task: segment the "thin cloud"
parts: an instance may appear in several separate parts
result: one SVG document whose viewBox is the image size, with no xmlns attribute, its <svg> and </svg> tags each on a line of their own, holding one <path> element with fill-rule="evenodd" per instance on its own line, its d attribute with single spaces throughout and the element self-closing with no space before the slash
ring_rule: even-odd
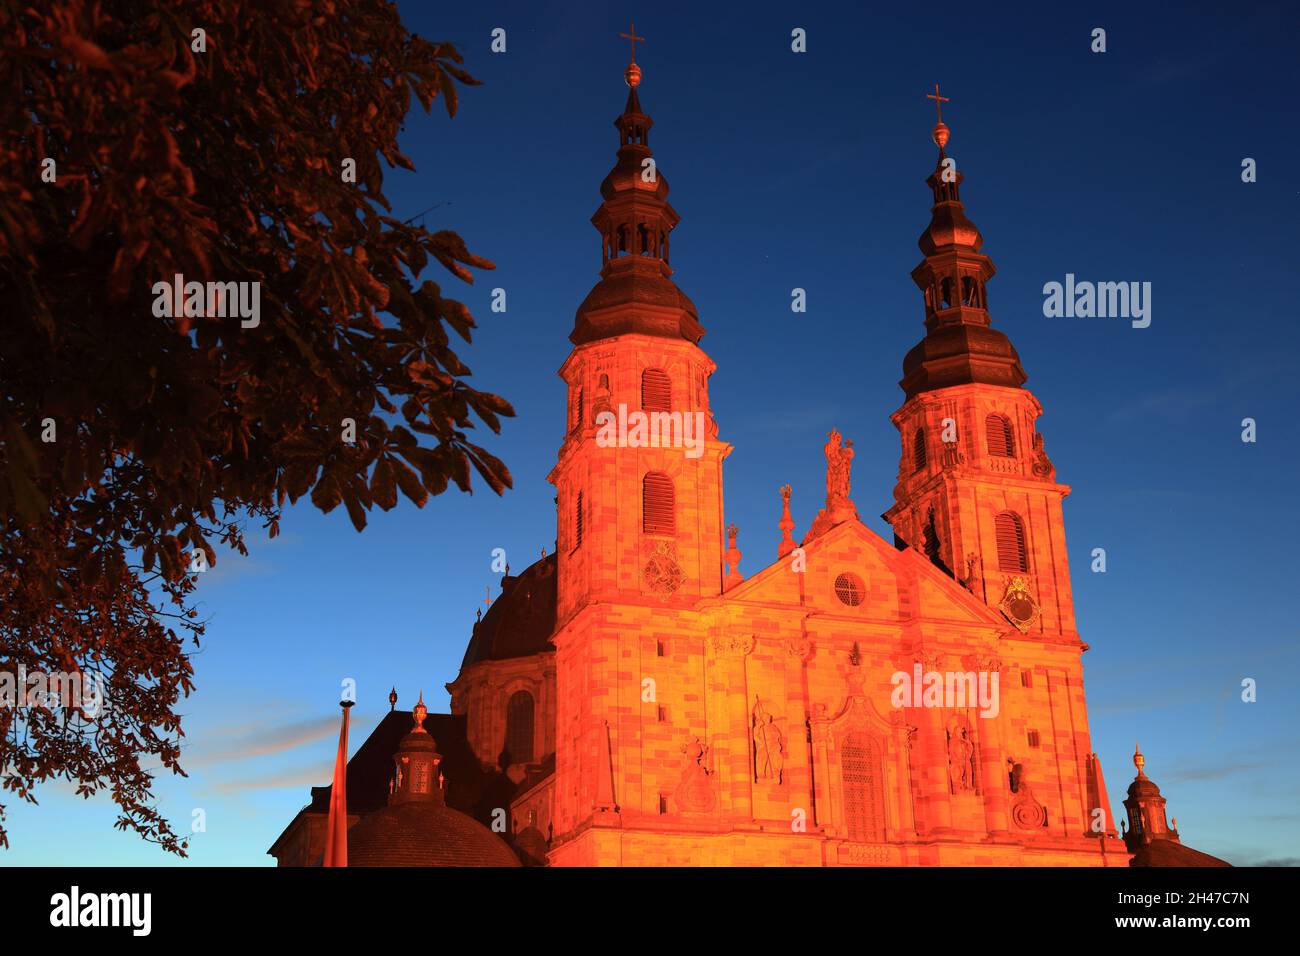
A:
<svg viewBox="0 0 1300 956">
<path fill-rule="evenodd" d="M 1165 776 L 1171 784 L 1193 781 L 1204 781 L 1221 779 L 1245 772 L 1271 768 L 1275 766 L 1273 762 L 1262 760 L 1256 761 L 1231 761 L 1216 765 L 1205 765 L 1179 768 L 1175 765 Z"/>
<path fill-rule="evenodd" d="M 306 787 L 323 784 L 321 767 L 305 767 L 299 769 L 252 777 L 225 780 L 212 784 L 211 791 L 221 795 L 230 795 L 252 791 L 270 790 Z"/>
<path fill-rule="evenodd" d="M 221 741 L 212 748 L 199 744 L 190 751 L 189 760 L 196 767 L 206 766 L 225 761 L 245 760 L 282 753 L 323 740 L 338 732 L 339 720 L 334 714 L 251 732 L 232 738 L 219 732 L 208 737 Z"/>
</svg>

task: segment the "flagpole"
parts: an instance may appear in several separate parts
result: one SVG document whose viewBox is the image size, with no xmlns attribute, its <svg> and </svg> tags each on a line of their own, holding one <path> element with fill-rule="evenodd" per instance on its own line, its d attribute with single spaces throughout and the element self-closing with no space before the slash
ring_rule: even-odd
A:
<svg viewBox="0 0 1300 956">
<path fill-rule="evenodd" d="M 341 731 L 331 790 L 325 849 L 321 865 L 328 867 L 347 867 L 347 808 L 346 783 L 349 712 L 355 701 L 343 700 L 339 702 L 342 709 Z"/>
</svg>

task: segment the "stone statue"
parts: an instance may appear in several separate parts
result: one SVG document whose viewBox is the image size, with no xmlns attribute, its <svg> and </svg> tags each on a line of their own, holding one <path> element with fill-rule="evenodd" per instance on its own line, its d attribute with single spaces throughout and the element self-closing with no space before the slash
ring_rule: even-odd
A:
<svg viewBox="0 0 1300 956">
<path fill-rule="evenodd" d="M 778 784 L 783 782 L 783 765 L 786 752 L 784 736 L 776 725 L 774 717 L 766 711 L 757 696 L 752 718 L 755 780 L 775 779 Z"/>
<path fill-rule="evenodd" d="M 825 449 L 827 460 L 827 506 L 832 509 L 848 503 L 850 495 L 850 477 L 851 465 L 854 454 L 851 441 L 845 442 L 836 428 L 831 430 Z"/>
<path fill-rule="evenodd" d="M 827 475 L 826 479 L 827 495 L 825 506 L 819 511 L 803 541 L 804 545 L 840 523 L 858 517 L 856 508 L 850 498 L 850 473 L 854 452 L 851 441 L 844 440 L 837 429 L 832 429 L 825 450 L 827 461 Z"/>
<path fill-rule="evenodd" d="M 948 731 L 948 753 L 951 785 L 954 793 L 966 793 L 974 790 L 973 762 L 974 748 L 969 736 L 969 731 L 966 726 L 960 725 Z"/>
</svg>

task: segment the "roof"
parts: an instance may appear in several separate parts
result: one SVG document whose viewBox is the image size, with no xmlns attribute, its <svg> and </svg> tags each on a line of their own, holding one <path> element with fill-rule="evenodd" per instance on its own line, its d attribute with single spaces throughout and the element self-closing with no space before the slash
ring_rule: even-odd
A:
<svg viewBox="0 0 1300 956">
<path fill-rule="evenodd" d="M 432 866 L 490 866 L 519 867 L 521 863 L 509 845 L 485 826 L 465 814 L 448 807 L 439 800 L 395 803 L 364 817 L 348 830 L 348 867 L 398 866 L 407 867 Z"/>
<path fill-rule="evenodd" d="M 1155 839 L 1139 848 L 1134 854 L 1130 862 L 1131 867 L 1231 867 L 1226 861 L 1183 845 L 1173 840 L 1163 839 Z"/>
<path fill-rule="evenodd" d="M 412 711 L 394 710 L 386 714 L 348 761 L 346 785 L 349 814 L 365 814 L 387 806 L 389 783 L 393 773 L 393 756 L 412 726 Z M 476 804 L 482 784 L 482 769 L 467 741 L 465 715 L 430 714 L 425 719 L 426 727 L 435 740 L 442 759 L 440 767 L 446 778 L 447 802 L 454 807 L 468 809 Z M 328 812 L 332 785 L 311 788 L 311 803 L 306 809 L 310 812 Z"/>
<path fill-rule="evenodd" d="M 555 629 L 557 593 L 556 580 L 556 555 L 552 554 L 533 564 L 516 577 L 507 576 L 502 579 L 503 590 L 474 629 L 461 666 L 462 670 L 481 661 L 518 658 L 556 650 L 550 639 Z"/>
</svg>

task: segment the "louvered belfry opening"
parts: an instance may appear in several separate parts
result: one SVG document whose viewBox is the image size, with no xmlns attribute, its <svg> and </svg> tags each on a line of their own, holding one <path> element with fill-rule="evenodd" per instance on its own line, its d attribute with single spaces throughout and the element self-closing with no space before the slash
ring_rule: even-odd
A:
<svg viewBox="0 0 1300 956">
<path fill-rule="evenodd" d="M 583 492 L 579 491 L 576 496 L 575 513 L 575 549 L 581 547 L 583 540 L 583 502 L 584 504 Z"/>
<path fill-rule="evenodd" d="M 1015 457 L 1014 437 L 1011 422 L 1007 417 L 999 414 L 991 414 L 986 417 L 986 437 L 990 455 L 997 457 Z"/>
<path fill-rule="evenodd" d="M 1003 571 L 1027 571 L 1027 555 L 1023 522 L 1017 514 L 1010 512 L 1004 512 L 997 515 L 995 522 L 995 529 L 999 568 Z"/>
<path fill-rule="evenodd" d="M 645 534 L 664 535 L 675 535 L 675 495 L 672 479 L 662 473 L 650 472 L 643 478 L 643 530 Z"/>
<path fill-rule="evenodd" d="M 925 429 L 919 428 L 915 431 L 913 452 L 914 454 L 914 471 L 919 471 L 925 468 L 927 464 L 927 452 L 925 438 Z"/>
<path fill-rule="evenodd" d="M 647 369 L 643 372 L 642 381 L 642 407 L 644 411 L 649 412 L 659 411 L 664 412 L 671 412 L 671 381 L 668 375 L 660 369 Z"/>
</svg>

